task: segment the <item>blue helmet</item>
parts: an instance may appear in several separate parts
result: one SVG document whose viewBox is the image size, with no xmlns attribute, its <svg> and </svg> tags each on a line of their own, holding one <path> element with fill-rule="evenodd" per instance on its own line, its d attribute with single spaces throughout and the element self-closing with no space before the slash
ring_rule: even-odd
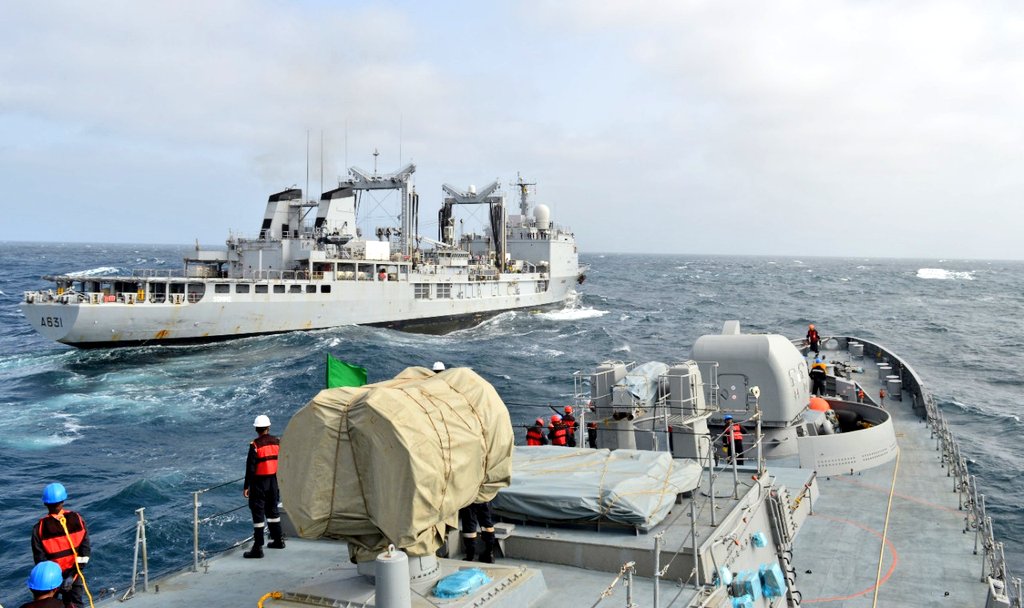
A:
<svg viewBox="0 0 1024 608">
<path fill-rule="evenodd" d="M 34 566 L 27 580 L 27 585 L 31 591 L 50 591 L 59 588 L 63 581 L 63 576 L 62 571 L 59 565 L 52 561 L 43 561 Z"/>
<path fill-rule="evenodd" d="M 44 488 L 42 496 L 42 502 L 47 505 L 60 503 L 66 501 L 67 497 L 67 493 L 65 487 L 59 483 L 51 483 Z"/>
<path fill-rule="evenodd" d="M 733 417 L 731 414 L 727 414 L 723 416 L 723 420 L 727 421 L 733 419 Z"/>
</svg>

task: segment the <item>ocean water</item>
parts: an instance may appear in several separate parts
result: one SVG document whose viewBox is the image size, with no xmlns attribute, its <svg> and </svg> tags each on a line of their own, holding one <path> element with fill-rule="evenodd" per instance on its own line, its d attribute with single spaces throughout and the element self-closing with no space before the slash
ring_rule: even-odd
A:
<svg viewBox="0 0 1024 608">
<path fill-rule="evenodd" d="M 0 243 L 0 507 L 6 524 L 0 527 L 0 603 L 9 606 L 28 600 L 23 583 L 31 566 L 30 527 L 44 512 L 39 498 L 44 484 L 59 480 L 69 488 L 68 508 L 84 513 L 92 536 L 93 559 L 86 573 L 94 595 L 111 588 L 124 592 L 131 575 L 136 509 L 145 506 L 152 576 L 191 564 L 192 491 L 241 478 L 254 415 L 269 413 L 276 431 L 323 386 L 325 352 L 367 368 L 371 381 L 387 378 L 409 365 L 428 365 L 439 358 L 450 365 L 471 366 L 496 386 L 518 425 L 550 412 L 548 405 L 565 405 L 573 392 L 572 374 L 605 359 L 682 361 L 699 335 L 719 332 L 723 321 L 738 318 L 745 330 L 801 336 L 812 321 L 824 335 L 851 334 L 882 343 L 904 357 L 921 375 L 956 430 L 962 448 L 980 482 L 1013 573 L 1024 575 L 1024 450 L 1020 407 L 1024 393 L 1024 262 L 583 254 L 591 269 L 575 306 L 540 314 L 504 313 L 481 325 L 444 336 L 425 336 L 359 326 L 247 339 L 200 346 L 79 351 L 46 341 L 28 326 L 18 309 L 23 290 L 46 287 L 40 276 L 49 273 L 180 266 L 185 246 Z M 203 515 L 228 512 L 201 529 L 203 547 L 216 553 L 252 530 L 239 484 L 231 484 L 203 496 Z"/>
</svg>

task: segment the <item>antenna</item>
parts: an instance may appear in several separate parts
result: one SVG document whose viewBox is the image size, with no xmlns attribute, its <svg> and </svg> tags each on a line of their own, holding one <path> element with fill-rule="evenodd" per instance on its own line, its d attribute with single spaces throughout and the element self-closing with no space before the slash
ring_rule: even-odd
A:
<svg viewBox="0 0 1024 608">
<path fill-rule="evenodd" d="M 306 138 L 306 174 L 305 195 L 308 201 L 309 177 L 309 129 L 307 129 Z"/>
<path fill-rule="evenodd" d="M 348 122 L 346 118 L 345 123 L 345 135 L 344 139 L 345 143 L 345 164 L 344 169 L 347 173 L 349 167 L 348 160 Z"/>
<path fill-rule="evenodd" d="M 403 129 L 403 117 L 400 113 L 399 137 L 399 162 L 398 164 L 401 168 L 402 164 L 402 151 Z"/>
<path fill-rule="evenodd" d="M 378 161 L 379 152 L 376 147 L 373 152 L 374 160 L 374 175 L 377 175 Z"/>
<path fill-rule="evenodd" d="M 324 188 L 324 131 L 325 130 L 321 129 L 320 156 L 320 191 L 322 195 Z"/>
</svg>

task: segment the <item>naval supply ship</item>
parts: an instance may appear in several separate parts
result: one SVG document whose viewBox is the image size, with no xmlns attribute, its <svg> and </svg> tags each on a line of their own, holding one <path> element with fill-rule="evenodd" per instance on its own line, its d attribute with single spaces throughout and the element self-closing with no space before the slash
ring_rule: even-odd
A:
<svg viewBox="0 0 1024 608">
<path fill-rule="evenodd" d="M 823 338 L 820 356 L 829 368 L 824 397 L 810 395 L 807 346 L 777 334 L 743 334 L 737 321 L 728 321 L 720 334 L 699 337 L 688 358 L 676 363 L 606 361 L 573 376 L 578 444 L 596 447 L 513 446 L 508 412 L 494 388 L 466 367 L 438 373 L 411 367 L 392 379 L 366 387 L 323 390 L 295 414 L 282 436 L 280 479 L 288 539 L 284 551 L 267 550 L 264 560 L 242 559 L 247 541 L 225 551 L 211 549 L 219 517 L 199 509 L 210 494 L 194 493 L 192 566 L 154 581 L 147 580 L 145 522 L 140 515 L 131 586 L 116 597 L 138 607 L 175 605 L 289 607 L 313 606 L 378 607 L 584 606 L 725 607 L 864 606 L 1021 608 L 1021 580 L 1010 575 L 987 505 L 948 424 L 911 364 L 880 344 L 846 335 Z M 460 506 L 489 499 L 496 515 L 494 563 L 463 562 L 455 513 Z M 726 427 L 730 418 L 745 430 L 741 446 Z"/>
<path fill-rule="evenodd" d="M 518 179 L 519 214 L 507 214 L 505 197 L 496 181 L 478 191 L 473 185 L 464 190 L 445 184 L 437 240 L 418 235 L 419 196 L 409 184 L 416 167 L 411 164 L 386 175 L 351 167 L 348 178 L 316 200 L 305 200 L 300 189 L 292 188 L 270 195 L 257 237 L 229 236 L 225 249 L 209 250 L 197 246 L 180 271 L 140 270 L 128 275 L 55 275 L 42 277 L 55 285 L 50 289 L 25 292 L 21 309 L 30 325 L 47 338 L 81 348 L 205 342 L 239 337 L 358 324 L 437 334 L 472 325 L 505 310 L 553 307 L 574 296 L 577 283 L 583 280 L 573 233 L 552 223 L 549 207 L 529 201 L 530 184 Z M 369 192 L 377 197 L 396 192 L 401 203 L 397 226 L 377 227 L 374 235 L 364 238 L 356 222 L 363 197 Z M 456 235 L 455 208 L 464 205 L 487 205 L 490 231 Z"/>
</svg>

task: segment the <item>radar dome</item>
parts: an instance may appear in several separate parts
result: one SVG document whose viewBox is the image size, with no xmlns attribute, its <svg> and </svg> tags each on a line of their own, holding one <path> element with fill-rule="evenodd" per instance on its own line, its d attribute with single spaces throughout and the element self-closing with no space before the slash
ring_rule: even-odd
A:
<svg viewBox="0 0 1024 608">
<path fill-rule="evenodd" d="M 548 230 L 550 226 L 550 208 L 543 204 L 539 204 L 535 206 L 534 213 L 534 217 L 536 221 L 537 228 L 541 230 Z"/>
</svg>

